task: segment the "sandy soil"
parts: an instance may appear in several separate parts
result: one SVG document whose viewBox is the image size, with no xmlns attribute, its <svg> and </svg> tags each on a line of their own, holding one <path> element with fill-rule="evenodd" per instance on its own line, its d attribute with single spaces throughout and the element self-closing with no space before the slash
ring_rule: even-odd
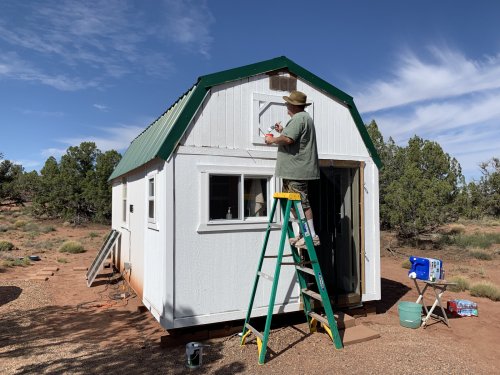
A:
<svg viewBox="0 0 500 375">
<path fill-rule="evenodd" d="M 54 222 L 57 231 L 36 235 L 13 229 L 0 233 L 0 240 L 9 240 L 19 248 L 9 253 L 16 256 L 39 254 L 42 260 L 27 267 L 5 267 L 0 270 L 0 374 L 73 374 L 106 373 L 110 374 L 193 373 L 231 374 L 240 373 L 286 373 L 290 374 L 323 373 L 389 374 L 442 372 L 452 374 L 495 374 L 500 352 L 500 304 L 485 298 L 472 297 L 466 292 L 446 292 L 444 300 L 462 298 L 476 301 L 479 306 L 479 317 L 450 319 L 451 329 L 440 323 L 434 323 L 423 329 L 410 329 L 399 326 L 397 301 L 416 301 L 417 293 L 402 264 L 409 254 L 443 258 L 448 278 L 463 274 L 474 280 L 488 280 L 500 286 L 500 256 L 495 255 L 492 261 L 463 259 L 451 250 L 420 250 L 394 246 L 389 234 L 382 235 L 382 300 L 377 303 L 377 313 L 356 319 L 358 323 L 368 326 L 382 334 L 379 339 L 346 347 L 336 351 L 325 333 L 309 334 L 301 314 L 291 314 L 277 320 L 271 335 L 269 361 L 263 366 L 258 366 L 256 345 L 254 339 L 241 348 L 237 335 L 211 340 L 204 350 L 203 365 L 198 370 L 188 370 L 185 366 L 184 344 L 167 348 L 159 347 L 160 337 L 166 334 L 150 314 L 138 311 L 140 302 L 126 285 L 114 280 L 108 270 L 101 273 L 92 288 L 86 288 L 85 271 L 73 271 L 74 267 L 90 265 L 103 240 L 108 228 L 101 226 L 73 227 Z M 68 239 L 81 241 L 88 251 L 82 254 L 62 254 L 57 252 L 58 244 Z M 46 281 L 33 281 L 29 278 L 50 265 L 60 269 Z M 115 299 L 117 294 L 130 291 L 132 295 L 125 299 Z M 5 216 L 0 218 L 0 225 L 13 221 Z M 487 227 L 488 231 L 500 232 L 500 227 Z M 49 225 L 45 222 L 36 222 L 41 226 Z M 428 297 L 427 306 L 434 302 Z M 482 230 L 478 227 L 469 230 Z"/>
</svg>

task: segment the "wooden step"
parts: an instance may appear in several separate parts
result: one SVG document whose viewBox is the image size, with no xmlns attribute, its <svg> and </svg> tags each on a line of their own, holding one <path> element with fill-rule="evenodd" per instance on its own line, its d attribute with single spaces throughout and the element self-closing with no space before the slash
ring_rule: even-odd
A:
<svg viewBox="0 0 500 375">
<path fill-rule="evenodd" d="M 356 324 L 355 318 L 352 317 L 341 312 L 339 312 L 334 314 L 338 329 L 342 329 L 354 327 Z M 326 316 L 322 316 L 314 312 L 310 312 L 309 315 L 314 318 L 318 321 L 322 322 L 328 326 L 329 326 L 328 321 Z"/>
<path fill-rule="evenodd" d="M 365 326 L 360 325 L 355 327 L 346 328 L 344 331 L 340 332 L 342 339 L 343 345 L 346 346 L 363 342 L 381 337 L 379 333 Z"/>
</svg>

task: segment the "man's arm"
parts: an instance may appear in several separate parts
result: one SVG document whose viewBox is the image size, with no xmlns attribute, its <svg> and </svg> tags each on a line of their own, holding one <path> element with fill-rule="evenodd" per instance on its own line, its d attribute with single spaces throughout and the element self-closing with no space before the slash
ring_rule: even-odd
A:
<svg viewBox="0 0 500 375">
<path fill-rule="evenodd" d="M 286 145 L 290 145 L 294 143 L 294 140 L 286 136 L 282 135 L 281 135 L 277 137 L 270 136 L 266 136 L 265 139 L 265 143 L 267 144 Z"/>
</svg>

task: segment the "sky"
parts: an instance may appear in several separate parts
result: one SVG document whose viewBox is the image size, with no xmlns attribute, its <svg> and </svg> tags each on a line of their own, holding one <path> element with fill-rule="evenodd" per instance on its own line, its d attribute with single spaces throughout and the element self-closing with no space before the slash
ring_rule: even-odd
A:
<svg viewBox="0 0 500 375">
<path fill-rule="evenodd" d="M 0 0 L 0 151 L 6 159 L 22 164 L 27 171 L 40 170 L 48 156 L 61 157 L 69 147 L 93 140 L 102 151 L 115 149 L 123 153 L 134 138 L 193 85 L 200 76 L 281 56 L 285 56 L 353 97 L 364 122 L 376 121 L 385 139 L 391 138 L 402 147 L 415 135 L 440 144 L 445 152 L 459 161 L 468 182 L 481 178 L 479 163 L 500 155 L 500 1 L 427 0 L 413 1 L 391 0 L 312 1 L 133 0 Z"/>
</svg>

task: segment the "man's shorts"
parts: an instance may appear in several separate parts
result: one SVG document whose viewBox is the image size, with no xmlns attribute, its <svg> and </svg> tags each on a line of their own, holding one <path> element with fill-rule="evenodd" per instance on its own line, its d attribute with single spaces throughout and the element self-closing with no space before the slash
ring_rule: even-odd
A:
<svg viewBox="0 0 500 375">
<path fill-rule="evenodd" d="M 291 180 L 283 179 L 283 184 L 282 191 L 288 193 L 299 193 L 301 196 L 301 200 L 304 211 L 310 208 L 310 203 L 308 197 L 308 181 L 306 180 L 298 181 L 300 180 Z"/>
</svg>

